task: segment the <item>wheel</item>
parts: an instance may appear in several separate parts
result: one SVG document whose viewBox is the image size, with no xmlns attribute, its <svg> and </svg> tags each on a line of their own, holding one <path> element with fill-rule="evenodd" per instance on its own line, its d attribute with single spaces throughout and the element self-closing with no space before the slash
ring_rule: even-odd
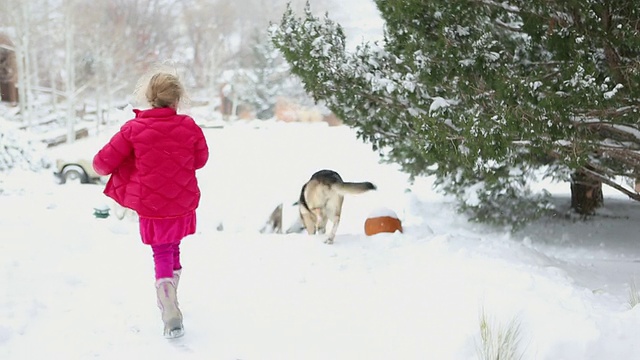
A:
<svg viewBox="0 0 640 360">
<path fill-rule="evenodd" d="M 75 165 L 68 165 L 63 169 L 62 174 L 65 183 L 88 183 L 88 177 L 86 173 L 82 167 Z"/>
</svg>

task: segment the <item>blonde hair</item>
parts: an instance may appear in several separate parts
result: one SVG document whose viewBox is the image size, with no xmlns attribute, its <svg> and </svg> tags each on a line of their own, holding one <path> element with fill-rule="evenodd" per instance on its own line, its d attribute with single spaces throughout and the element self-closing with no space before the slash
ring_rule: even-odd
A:
<svg viewBox="0 0 640 360">
<path fill-rule="evenodd" d="M 134 92 L 134 100 L 138 107 L 146 103 L 154 108 L 173 107 L 188 105 L 189 101 L 188 95 L 177 74 L 177 69 L 174 65 L 164 63 L 153 65 L 149 70 L 138 79 Z"/>
<path fill-rule="evenodd" d="M 149 81 L 145 94 L 147 102 L 154 108 L 173 107 L 177 107 L 178 104 L 184 93 L 184 89 L 177 76 L 167 73 L 158 73 L 153 75 Z"/>
</svg>

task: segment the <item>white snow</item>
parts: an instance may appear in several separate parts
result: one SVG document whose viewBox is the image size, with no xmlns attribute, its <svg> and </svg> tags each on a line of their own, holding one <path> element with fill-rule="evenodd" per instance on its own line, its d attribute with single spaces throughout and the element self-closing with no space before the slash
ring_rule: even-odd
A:
<svg viewBox="0 0 640 360">
<path fill-rule="evenodd" d="M 399 219 L 399 217 L 395 211 L 387 207 L 378 207 L 369 212 L 368 217 L 368 218 L 385 217 L 389 217 L 397 219 Z"/>
<path fill-rule="evenodd" d="M 612 90 L 604 92 L 604 98 L 606 99 L 610 99 L 614 96 L 615 96 L 618 91 L 624 87 L 622 84 L 616 84 Z"/>
<path fill-rule="evenodd" d="M 558 219 L 535 223 L 520 233 L 512 234 L 469 222 L 453 210 L 452 199 L 433 192 L 431 178 L 418 178 L 414 186 L 394 166 L 378 164 L 377 155 L 357 140 L 353 129 L 315 124 L 249 123 L 204 130 L 211 149 L 211 162 L 198 174 L 204 197 L 198 212 L 198 232 L 182 242 L 183 274 L 178 292 L 186 331 L 185 337 L 167 342 L 162 336 L 162 326 L 155 299 L 152 251 L 140 242 L 135 216 L 94 218 L 93 208 L 112 203 L 101 193 L 103 185 L 57 185 L 49 172 L 16 171 L 1 179 L 0 210 L 0 359 L 244 359 L 476 359 L 480 337 L 480 315 L 483 311 L 496 327 L 516 318 L 521 328 L 519 348 L 525 359 L 634 359 L 640 352 L 637 329 L 640 318 L 640 306 L 629 307 L 630 288 L 640 273 L 640 210 L 637 203 L 607 191 L 605 207 L 593 221 Z M 323 236 L 264 234 L 257 232 L 278 203 L 292 204 L 298 198 L 300 187 L 315 170 L 333 168 L 347 181 L 372 181 L 379 190 L 345 198 L 342 221 L 334 245 L 323 244 Z M 381 208 L 392 209 L 402 221 L 404 233 L 363 235 L 366 215 Z M 556 195 L 560 206 L 568 206 L 568 184 L 542 184 Z"/>
<path fill-rule="evenodd" d="M 432 102 L 430 106 L 429 112 L 432 113 L 439 111 L 440 109 L 449 107 L 450 104 L 449 101 L 441 97 L 434 97 Z"/>
</svg>

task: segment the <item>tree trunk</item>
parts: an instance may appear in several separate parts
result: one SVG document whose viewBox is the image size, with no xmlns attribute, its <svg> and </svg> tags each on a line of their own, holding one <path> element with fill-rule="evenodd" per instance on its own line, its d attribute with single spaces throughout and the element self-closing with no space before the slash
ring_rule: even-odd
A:
<svg viewBox="0 0 640 360">
<path fill-rule="evenodd" d="M 590 177 L 582 171 L 578 170 L 572 175 L 571 188 L 571 208 L 575 210 L 578 214 L 585 215 L 591 215 L 595 213 L 595 210 L 603 205 L 602 183 Z"/>
<path fill-rule="evenodd" d="M 67 142 L 72 144 L 75 140 L 75 123 L 76 119 L 75 106 L 75 63 L 73 55 L 74 47 L 74 24 L 72 18 L 72 11 L 73 7 L 72 0 L 67 0 L 65 4 L 65 26 L 66 30 L 65 39 L 65 67 L 66 71 L 65 86 L 67 105 Z"/>
<path fill-rule="evenodd" d="M 16 59 L 16 64 L 18 75 L 18 103 L 22 122 L 26 125 L 30 124 L 27 101 L 26 88 L 26 70 L 24 66 L 24 49 L 22 43 L 22 39 L 19 39 L 16 43 L 15 49 Z"/>
</svg>

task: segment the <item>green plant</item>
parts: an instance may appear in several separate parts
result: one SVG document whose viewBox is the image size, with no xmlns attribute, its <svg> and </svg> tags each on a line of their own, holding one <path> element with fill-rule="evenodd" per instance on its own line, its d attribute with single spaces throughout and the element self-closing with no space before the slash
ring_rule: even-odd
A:
<svg viewBox="0 0 640 360">
<path fill-rule="evenodd" d="M 637 305 L 640 304 L 640 293 L 637 285 L 635 280 L 636 279 L 632 280 L 630 284 L 629 295 L 629 304 L 631 308 L 633 308 Z"/>
<path fill-rule="evenodd" d="M 520 349 L 521 335 L 520 321 L 516 318 L 509 321 L 506 325 L 496 324 L 495 319 L 488 317 L 483 308 L 480 314 L 480 344 L 477 345 L 478 358 L 482 360 L 514 360 L 523 358 L 523 354 Z"/>
</svg>

